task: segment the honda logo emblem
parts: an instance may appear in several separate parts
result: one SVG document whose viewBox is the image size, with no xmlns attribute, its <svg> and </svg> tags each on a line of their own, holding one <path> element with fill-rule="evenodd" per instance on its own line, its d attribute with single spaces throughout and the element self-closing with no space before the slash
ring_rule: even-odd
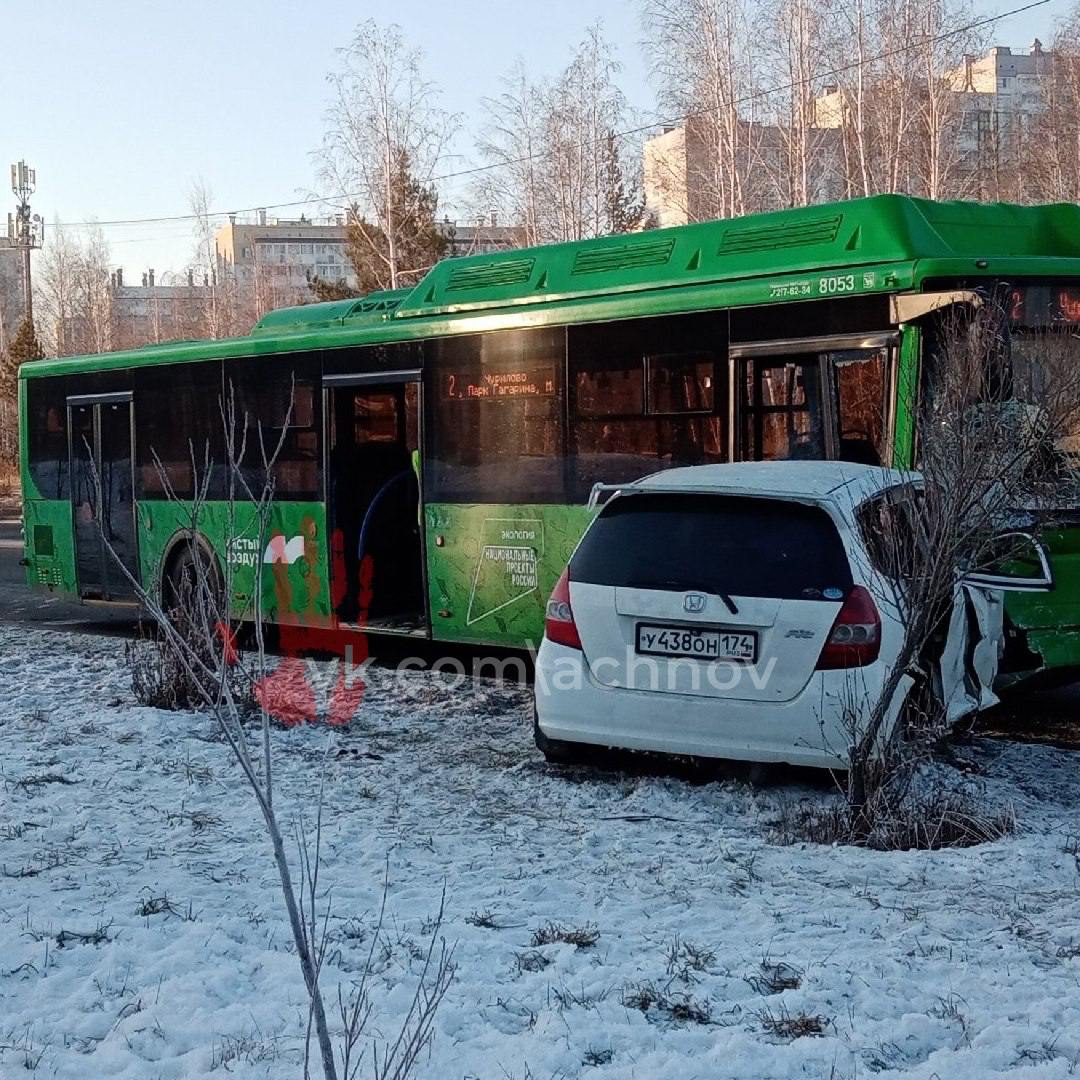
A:
<svg viewBox="0 0 1080 1080">
<path fill-rule="evenodd" d="M 687 593 L 684 598 L 684 608 L 687 613 L 700 613 L 704 611 L 706 606 L 706 596 L 699 593 Z"/>
</svg>

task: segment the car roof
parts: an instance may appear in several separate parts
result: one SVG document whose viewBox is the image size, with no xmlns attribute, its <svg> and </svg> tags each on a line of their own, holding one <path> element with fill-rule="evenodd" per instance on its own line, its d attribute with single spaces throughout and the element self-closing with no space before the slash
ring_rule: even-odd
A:
<svg viewBox="0 0 1080 1080">
<path fill-rule="evenodd" d="M 918 474 L 875 466 L 837 461 L 772 461 L 706 465 L 674 468 L 651 474 L 621 488 L 626 494 L 635 491 L 666 492 L 698 492 L 759 495 L 810 502 L 838 502 L 855 505 L 877 493 L 898 485 L 918 481 Z"/>
</svg>

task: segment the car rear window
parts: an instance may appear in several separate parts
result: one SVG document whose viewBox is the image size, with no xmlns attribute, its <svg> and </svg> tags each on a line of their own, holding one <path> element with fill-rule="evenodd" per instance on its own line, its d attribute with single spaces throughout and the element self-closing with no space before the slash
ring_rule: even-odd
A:
<svg viewBox="0 0 1080 1080">
<path fill-rule="evenodd" d="M 698 590 L 731 595 L 787 599 L 838 600 L 853 584 L 844 547 L 832 519 L 819 507 L 762 498 L 674 494 L 636 494 L 614 498 L 589 529 L 570 563 L 570 579 L 575 581 L 602 585 L 687 591 Z"/>
</svg>

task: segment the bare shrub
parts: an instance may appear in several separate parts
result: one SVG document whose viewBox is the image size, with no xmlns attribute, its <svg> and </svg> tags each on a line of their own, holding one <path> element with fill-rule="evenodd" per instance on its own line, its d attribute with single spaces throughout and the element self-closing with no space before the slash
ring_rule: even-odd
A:
<svg viewBox="0 0 1080 1080">
<path fill-rule="evenodd" d="M 0 500 L 9 504 L 14 504 L 20 495 L 21 489 L 17 465 L 0 461 Z M 5 510 L 5 506 L 0 505 L 0 510 Z"/>
<path fill-rule="evenodd" d="M 279 1055 L 277 1045 L 273 1039 L 264 1039 L 258 1033 L 240 1034 L 223 1035 L 213 1049 L 211 1059 L 210 1070 L 215 1071 L 220 1068 L 227 1072 L 231 1072 L 234 1066 L 243 1064 L 253 1066 L 277 1060 Z"/>
<path fill-rule="evenodd" d="M 202 696 L 192 679 L 178 652 L 169 638 L 152 630 L 140 632 L 139 636 L 125 643 L 124 652 L 125 663 L 130 673 L 132 689 L 135 699 L 140 705 L 172 711 L 196 708 L 202 705 Z"/>
<path fill-rule="evenodd" d="M 679 1023 L 692 1023 L 705 1025 L 712 1023 L 712 1010 L 708 1001 L 696 999 L 689 994 L 681 993 L 670 993 L 657 987 L 651 982 L 624 987 L 622 997 L 624 1007 L 638 1010 L 647 1015 L 652 1014 L 659 1018 Z"/>
<path fill-rule="evenodd" d="M 536 947 L 559 943 L 574 945 L 578 949 L 592 948 L 600 938 L 599 930 L 592 924 L 587 924 L 579 928 L 567 927 L 553 922 L 549 922 L 533 930 L 532 945 Z"/>
<path fill-rule="evenodd" d="M 18 421 L 16 401 L 0 395 L 0 495 L 9 495 L 18 492 Z"/>
<path fill-rule="evenodd" d="M 106 943 L 112 939 L 108 935 L 111 923 L 99 924 L 93 931 L 78 931 L 61 929 L 55 938 L 56 948 L 64 948 L 70 944 L 87 945 L 97 945 Z"/>
<path fill-rule="evenodd" d="M 822 1015 L 803 1013 L 792 1013 L 782 1006 L 776 1012 L 767 1008 L 757 1011 L 756 1016 L 766 1033 L 781 1039 L 792 1040 L 804 1037 L 824 1035 L 831 1021 Z"/>
<path fill-rule="evenodd" d="M 179 918 L 184 921 L 194 921 L 194 915 L 190 903 L 186 914 L 173 903 L 166 894 L 159 896 L 149 894 L 140 901 L 135 914 L 145 918 L 163 914 Z"/>
<path fill-rule="evenodd" d="M 899 791 L 895 780 L 872 785 L 868 800 L 857 817 L 852 814 L 849 804 L 840 798 L 824 803 L 785 808 L 771 827 L 772 839 L 781 844 L 808 842 L 826 845 L 851 844 L 881 851 L 916 850 L 969 847 L 1002 839 L 1014 832 L 1016 821 L 1012 811 L 990 811 L 980 806 L 975 795 L 940 784 L 927 791 Z"/>
<path fill-rule="evenodd" d="M 672 979 L 687 983 L 696 982 L 698 974 L 706 971 L 716 961 L 716 955 L 714 950 L 685 941 L 676 932 L 667 946 L 666 963 L 667 973 Z"/>
<path fill-rule="evenodd" d="M 515 966 L 518 973 L 536 973 L 545 969 L 552 963 L 551 958 L 536 948 L 515 954 Z"/>
<path fill-rule="evenodd" d="M 32 774 L 22 778 L 16 782 L 16 787 L 25 791 L 35 788 L 50 785 L 71 785 L 77 782 L 64 774 L 52 772 Z"/>
<path fill-rule="evenodd" d="M 588 1047 L 583 1057 L 582 1064 L 588 1066 L 597 1067 L 610 1064 L 613 1059 L 614 1053 L 611 1048 L 602 1048 Z"/>
<path fill-rule="evenodd" d="M 168 812 L 166 818 L 168 824 L 189 824 L 194 832 L 200 832 L 210 828 L 221 826 L 223 822 L 221 818 L 206 810 L 188 811 L 182 805 L 180 811 Z"/>
<path fill-rule="evenodd" d="M 483 911 L 474 911 L 465 917 L 465 922 L 468 924 L 478 928 L 493 929 L 498 929 L 499 925 L 493 913 L 487 909 Z"/>
<path fill-rule="evenodd" d="M 760 972 L 749 977 L 747 981 L 757 994 L 772 995 L 799 988 L 801 984 L 803 974 L 802 970 L 784 962 L 774 963 L 767 957 L 763 957 L 760 967 Z"/>
</svg>

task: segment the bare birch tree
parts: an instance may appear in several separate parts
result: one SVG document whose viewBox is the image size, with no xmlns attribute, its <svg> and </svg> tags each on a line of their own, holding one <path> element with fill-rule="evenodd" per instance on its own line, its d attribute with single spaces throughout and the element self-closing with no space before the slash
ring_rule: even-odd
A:
<svg viewBox="0 0 1080 1080">
<path fill-rule="evenodd" d="M 773 155 L 764 155 L 763 165 L 772 177 L 778 206 L 805 206 L 833 195 L 837 171 L 835 130 L 818 126 L 814 101 L 824 90 L 821 72 L 825 70 L 830 11 L 820 0 L 783 0 L 779 8 L 757 15 L 765 70 L 772 85 L 784 88 L 768 97 L 764 110 L 775 134 Z"/>
<path fill-rule="evenodd" d="M 1042 201 L 1080 201 L 1080 6 L 1075 6 L 1057 28 L 1042 83 L 1042 109 L 1034 121 L 1026 146 L 1029 150 L 1025 161 L 1027 180 L 1018 194 L 1028 199 Z"/>
<path fill-rule="evenodd" d="M 486 164 L 495 166 L 484 173 L 477 185 L 474 198 L 483 209 L 497 208 L 522 229 L 523 241 L 527 247 L 543 243 L 541 176 L 547 164 L 544 146 L 544 89 L 530 78 L 521 58 L 502 79 L 502 91 L 496 98 L 484 98 L 481 103 L 484 116 L 483 128 L 477 146 L 478 154 Z"/>
<path fill-rule="evenodd" d="M 643 0 L 643 20 L 646 33 L 656 52 L 652 71 L 659 84 L 661 107 L 673 116 L 687 116 L 686 186 L 695 196 L 688 211 L 689 220 L 734 217 L 763 207 L 759 171 L 762 135 L 761 105 L 756 94 L 760 50 L 754 34 L 753 10 L 749 0 Z"/>
<path fill-rule="evenodd" d="M 423 54 L 407 44 L 399 27 L 369 20 L 358 27 L 349 46 L 339 50 L 342 66 L 328 77 L 334 96 L 326 116 L 327 130 L 318 156 L 322 179 L 354 208 L 360 238 L 368 243 L 370 260 L 382 268 L 387 287 L 398 288 L 407 274 L 421 270 L 403 262 L 404 238 L 431 223 L 410 221 L 400 198 L 402 169 L 407 172 L 408 181 L 430 190 L 437 169 L 445 160 L 460 119 L 438 107 L 439 91 L 423 76 Z M 369 220 L 375 228 L 368 230 L 361 227 Z"/>
<path fill-rule="evenodd" d="M 100 228 L 91 227 L 81 236 L 57 222 L 51 230 L 49 243 L 42 251 L 35 278 L 37 318 L 46 349 L 55 356 L 106 351 L 112 347 L 114 329 L 110 275 L 110 250 Z"/>
<path fill-rule="evenodd" d="M 564 70 L 550 82 L 533 82 L 519 60 L 505 79 L 501 96 L 483 101 L 486 121 L 477 150 L 489 167 L 477 184 L 472 198 L 479 206 L 502 210 L 511 223 L 521 226 L 526 243 L 562 242 L 629 231 L 640 226 L 645 212 L 640 194 L 641 154 L 640 140 L 619 134 L 633 123 L 629 105 L 616 79 L 621 68 L 599 24 L 590 27 Z"/>
<path fill-rule="evenodd" d="M 381 915 L 360 980 L 350 992 L 339 985 L 337 996 L 340 1029 L 334 1030 L 321 983 L 327 951 L 330 900 L 320 895 L 320 862 L 325 765 L 316 780 L 317 795 L 313 835 L 300 817 L 293 822 L 297 859 L 290 861 L 275 783 L 271 706 L 270 675 L 265 635 L 263 559 L 258 559 L 249 595 L 242 611 L 235 610 L 235 566 L 226 558 L 224 568 L 200 536 L 213 476 L 223 473 L 226 479 L 225 548 L 231 551 L 235 538 L 242 537 L 262 553 L 270 539 L 275 496 L 275 471 L 292 414 L 291 400 L 277 445 L 268 444 L 259 423 L 252 429 L 231 388 L 220 403 L 225 445 L 224 465 L 213 462 L 209 443 L 201 448 L 189 443 L 195 496 L 182 502 L 176 495 L 164 465 L 154 456 L 162 488 L 178 512 L 187 538 L 183 573 L 160 592 L 137 581 L 115 553 L 102 519 L 98 518 L 99 535 L 158 632 L 166 672 L 183 684 L 183 693 L 173 695 L 172 701 L 203 707 L 211 715 L 257 805 L 271 850 L 287 920 L 309 1002 L 303 1076 L 311 1075 L 310 1046 L 313 1035 L 324 1080 L 355 1080 L 363 1074 L 375 1080 L 408 1080 L 432 1038 L 434 1017 L 455 973 L 451 948 L 438 940 L 443 912 L 440 908 L 409 1007 L 396 1034 L 365 1052 L 372 1007 L 368 985 L 372 956 L 382 931 Z M 245 678 L 238 679 L 237 628 L 246 617 L 253 624 L 256 647 Z M 102 505 L 101 480 L 91 462 L 98 508 Z M 356 677 L 346 654 L 339 678 Z M 258 709 L 258 723 L 250 723 L 252 706 Z M 251 430 L 258 445 L 248 446 Z"/>
<path fill-rule="evenodd" d="M 958 136 L 962 115 L 959 79 L 966 55 L 980 46 L 982 40 L 970 26 L 971 14 L 966 4 L 952 0 L 931 0 L 926 4 L 910 0 L 844 0 L 832 10 L 828 66 L 836 83 L 829 105 L 827 122 L 840 131 L 845 193 L 849 196 L 865 196 L 885 192 L 901 192 L 935 198 L 959 197 L 971 188 L 972 174 L 964 172 Z"/>
<path fill-rule="evenodd" d="M 965 4 L 951 4 L 941 0 L 932 0 L 921 7 L 921 37 L 915 37 L 920 46 L 913 52 L 920 66 L 919 82 L 915 89 L 915 156 L 917 192 L 934 200 L 971 197 L 977 192 L 977 178 L 965 168 L 960 135 L 964 112 L 958 76 L 963 71 L 966 57 L 983 45 L 979 32 L 967 27 L 972 19 L 971 9 Z"/>
<path fill-rule="evenodd" d="M 229 316 L 228 306 L 223 302 L 224 297 L 220 294 L 216 247 L 214 237 L 215 230 L 211 212 L 212 193 L 208 184 L 201 177 L 193 181 L 189 193 L 189 203 L 194 220 L 193 228 L 196 244 L 192 265 L 193 279 L 202 278 L 209 290 L 203 306 L 203 333 L 196 336 L 216 339 L 228 335 L 237 330 Z"/>
</svg>

